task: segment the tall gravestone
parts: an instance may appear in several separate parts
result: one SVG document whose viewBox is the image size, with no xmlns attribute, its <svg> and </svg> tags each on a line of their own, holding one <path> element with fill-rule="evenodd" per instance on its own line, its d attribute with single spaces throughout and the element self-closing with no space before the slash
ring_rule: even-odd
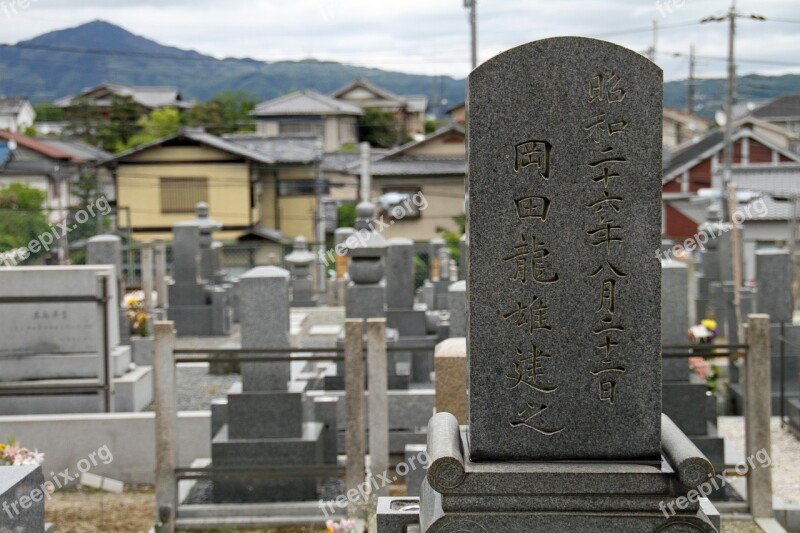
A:
<svg viewBox="0 0 800 533">
<path fill-rule="evenodd" d="M 687 358 L 663 358 L 663 366 L 662 409 L 695 444 L 714 465 L 723 468 L 725 464 L 724 441 L 717 433 L 717 409 L 716 396 L 707 396 L 707 382 L 690 371 Z M 662 309 L 662 346 L 688 345 L 689 269 L 685 263 L 673 260 L 664 260 L 662 264 L 662 285 L 661 289 Z"/>
<path fill-rule="evenodd" d="M 109 235 L 105 234 L 91 237 L 87 240 L 86 249 L 86 265 L 95 265 L 110 264 L 115 266 L 120 299 L 123 300 L 125 295 L 125 288 L 122 249 L 122 241 L 120 237 L 116 235 Z M 128 325 L 127 310 L 120 308 L 120 345 L 130 345 L 130 329 Z"/>
<path fill-rule="evenodd" d="M 325 439 L 323 424 L 304 419 L 303 410 L 304 392 L 300 384 L 290 383 L 290 362 L 284 361 L 271 363 L 246 362 L 241 364 L 242 384 L 235 387 L 228 395 L 224 420 L 212 420 L 212 426 L 221 428 L 212 439 L 212 462 L 215 467 L 245 467 L 253 465 L 267 467 L 323 464 L 325 457 L 323 446 Z M 289 272 L 276 267 L 258 267 L 240 277 L 241 296 L 241 326 L 242 348 L 249 349 L 289 348 Z M 213 493 L 216 502 L 293 501 L 316 499 L 316 480 L 312 478 L 245 480 L 218 480 L 214 482 Z M 217 417 L 224 416 L 215 411 Z"/>
<path fill-rule="evenodd" d="M 661 222 L 661 135 L 662 79 L 660 68 L 637 53 L 610 43 L 584 38 L 553 38 L 522 45 L 489 60 L 470 74 L 468 88 L 468 207 L 469 260 L 468 288 L 469 426 L 461 430 L 452 414 L 438 412 L 429 422 L 428 443 L 429 467 L 420 502 L 420 530 L 427 533 L 457 531 L 718 531 L 697 502 L 669 519 L 657 505 L 683 494 L 679 481 L 699 485 L 714 470 L 684 435 L 661 412 L 660 264 L 654 252 L 659 249 Z M 684 470 L 686 456 L 698 470 Z M 669 464 L 662 463 L 662 445 Z"/>
<path fill-rule="evenodd" d="M 178 223 L 173 228 L 173 282 L 168 288 L 169 309 L 167 314 L 170 320 L 174 321 L 176 330 L 180 336 L 220 336 L 229 334 L 233 317 L 229 284 L 221 283 L 224 273 L 221 268 L 221 244 L 213 240 L 213 232 L 221 227 L 219 223 L 208 217 L 208 205 L 199 202 L 197 209 L 197 219 Z"/>
<path fill-rule="evenodd" d="M 661 77 L 657 67 L 634 53 L 600 42 L 556 38 L 506 52 L 471 74 L 469 85 L 469 262 L 470 446 L 474 459 L 657 459 L 660 455 L 660 265 L 653 252 L 660 247 Z"/>
</svg>

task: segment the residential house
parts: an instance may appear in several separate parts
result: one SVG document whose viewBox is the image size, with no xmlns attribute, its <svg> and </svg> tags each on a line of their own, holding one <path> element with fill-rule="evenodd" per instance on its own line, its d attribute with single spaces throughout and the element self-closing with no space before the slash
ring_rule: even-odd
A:
<svg viewBox="0 0 800 533">
<path fill-rule="evenodd" d="M 450 117 L 451 121 L 462 126 L 462 127 L 466 126 L 467 117 L 466 116 L 466 103 L 462 102 L 447 109 L 446 112 Z"/>
<path fill-rule="evenodd" d="M 103 116 L 107 116 L 112 104 L 114 96 L 130 96 L 139 107 L 140 115 L 144 116 L 156 109 L 171 107 L 179 109 L 188 109 L 192 104 L 184 101 L 178 88 L 154 86 L 150 87 L 132 87 L 109 83 L 104 83 L 95 87 L 85 90 L 80 93 L 55 100 L 54 105 L 65 110 L 68 115 L 79 103 L 87 102 L 100 109 Z"/>
<path fill-rule="evenodd" d="M 258 230 L 261 234 L 294 237 L 301 235 L 313 242 L 316 207 L 316 179 L 321 153 L 320 141 L 315 137 L 287 138 L 268 138 L 251 135 L 218 137 L 197 129 L 188 128 L 176 134 L 119 154 L 104 163 L 114 174 L 117 187 L 117 204 L 130 210 L 131 224 L 135 238 L 171 238 L 171 228 L 177 223 L 194 217 L 195 205 L 200 201 L 209 203 L 211 217 L 224 224 L 224 230 L 218 234 L 218 238 L 231 241 Z"/>
<path fill-rule="evenodd" d="M 749 211 L 746 206 L 740 207 L 744 214 L 749 214 L 743 225 L 741 236 L 745 279 L 753 279 L 755 275 L 755 252 L 759 249 L 780 246 L 791 240 L 791 222 L 798 212 L 793 209 L 792 202 L 796 202 L 800 211 L 800 164 L 792 163 L 776 165 L 754 165 L 735 167 L 732 173 L 732 180 L 738 191 L 747 191 L 758 194 L 757 199 L 749 203 Z"/>
<path fill-rule="evenodd" d="M 663 145 L 671 151 L 687 143 L 693 142 L 704 136 L 708 130 L 710 125 L 710 121 L 703 117 L 680 109 L 665 106 L 663 109 Z"/>
<path fill-rule="evenodd" d="M 60 150 L 73 156 L 73 160 L 80 162 L 78 171 L 97 174 L 100 186 L 100 194 L 107 199 L 110 205 L 115 205 L 116 191 L 108 169 L 98 165 L 113 156 L 111 153 L 86 143 L 80 139 L 68 137 L 38 136 L 36 140 L 53 148 Z"/>
<path fill-rule="evenodd" d="M 750 111 L 750 115 L 754 117 L 783 127 L 794 133 L 800 134 L 800 94 L 790 94 L 781 96 L 760 104 L 756 104 Z"/>
<path fill-rule="evenodd" d="M 34 124 L 36 113 L 30 101 L 25 97 L 4 96 L 0 95 L 0 130 L 7 130 L 13 132 L 23 132 Z"/>
<path fill-rule="evenodd" d="M 421 95 L 400 96 L 377 86 L 362 78 L 359 78 L 332 93 L 331 97 L 357 106 L 363 109 L 377 109 L 393 113 L 408 135 L 425 135 L 425 115 L 428 105 L 428 98 Z"/>
<path fill-rule="evenodd" d="M 378 216 L 391 225 L 382 231 L 385 238 L 403 237 L 425 244 L 439 235 L 437 227 L 458 230 L 454 217 L 464 214 L 466 162 L 465 139 L 464 130 L 455 124 L 441 128 L 422 140 L 408 143 L 373 159 L 371 164 L 372 184 L 371 200 L 378 204 Z M 403 217 L 394 217 L 392 208 L 398 205 L 405 207 Z M 360 163 L 351 167 L 350 173 L 357 176 L 360 172 Z M 424 199 L 419 205 L 407 201 L 415 197 Z"/>
<path fill-rule="evenodd" d="M 666 164 L 662 174 L 663 222 L 663 234 L 665 238 L 681 241 L 695 234 L 699 224 L 705 220 L 706 203 L 696 201 L 699 189 L 721 188 L 721 171 L 723 163 L 724 141 L 724 132 L 718 129 L 710 132 L 700 140 L 675 152 Z M 740 172 L 747 168 L 753 169 L 776 168 L 797 165 L 800 161 L 800 156 L 773 142 L 745 125 L 735 128 L 733 138 L 733 173 Z"/>
<path fill-rule="evenodd" d="M 82 168 L 91 163 L 77 155 L 47 144 L 37 139 L 15 132 L 0 129 L 0 187 L 5 187 L 13 183 L 19 182 L 40 190 L 46 194 L 44 207 L 49 210 L 49 222 L 55 224 L 63 220 L 72 202 L 69 193 L 69 185 L 76 180 Z"/>
<path fill-rule="evenodd" d="M 361 108 L 310 90 L 294 92 L 281 97 L 263 102 L 249 113 L 256 118 L 256 133 L 262 136 L 273 137 L 301 134 L 313 134 L 323 139 L 323 147 L 326 152 L 335 151 L 345 144 L 358 142 L 357 120 L 363 113 Z"/>
</svg>

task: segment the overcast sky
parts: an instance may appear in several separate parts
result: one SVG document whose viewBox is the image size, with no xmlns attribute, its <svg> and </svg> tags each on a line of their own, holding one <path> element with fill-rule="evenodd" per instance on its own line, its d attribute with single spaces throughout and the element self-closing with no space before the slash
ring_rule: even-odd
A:
<svg viewBox="0 0 800 533">
<path fill-rule="evenodd" d="M 12 43 L 100 18 L 161 43 L 220 57 L 250 57 L 267 61 L 315 58 L 413 73 L 465 77 L 469 71 L 469 21 L 461 0 L 33 0 L 27 8 L 18 7 L 20 0 L 0 0 L 0 43 Z M 653 20 L 661 26 L 657 41 L 658 60 L 668 80 L 687 77 L 688 57 L 673 57 L 673 53 L 687 54 L 693 42 L 698 56 L 697 73 L 698 77 L 718 77 L 724 75 L 727 49 L 727 24 L 720 23 L 688 25 L 712 14 L 722 15 L 731 3 L 725 0 L 478 0 L 479 50 L 480 62 L 524 42 L 559 35 L 597 36 L 642 51 L 653 45 Z M 738 26 L 737 51 L 740 73 L 800 73 L 800 0 L 738 0 L 739 10 L 764 15 L 772 21 L 741 20 Z"/>
</svg>

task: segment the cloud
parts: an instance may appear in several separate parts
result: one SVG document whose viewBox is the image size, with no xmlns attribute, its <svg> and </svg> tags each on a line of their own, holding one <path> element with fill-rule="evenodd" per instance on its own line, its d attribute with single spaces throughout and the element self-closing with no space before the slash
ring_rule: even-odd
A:
<svg viewBox="0 0 800 533">
<path fill-rule="evenodd" d="M 213 0 L 136 0 L 39 0 L 10 19 L 0 14 L 0 34 L 5 42 L 13 42 L 100 18 L 161 43 L 199 51 L 217 57 L 250 57 L 263 60 L 317 58 L 415 73 L 467 76 L 469 69 L 469 22 L 461 0 L 405 0 L 401 2 L 376 2 L 372 0 Z M 688 73 L 688 58 L 673 53 L 687 54 L 692 42 L 701 57 L 696 70 L 699 77 L 723 77 L 727 50 L 727 25 L 719 23 L 700 25 L 699 20 L 711 14 L 723 13 L 729 2 L 718 0 L 563 0 L 556 2 L 532 2 L 528 0 L 478 1 L 479 55 L 481 60 L 528 41 L 559 35 L 598 36 L 642 52 L 653 44 L 652 21 L 658 21 L 657 58 L 668 79 L 685 78 Z M 796 57 L 800 24 L 743 20 L 739 22 L 737 48 L 741 61 L 740 73 L 800 72 L 800 61 Z M 755 10 L 770 18 L 796 18 L 796 0 L 739 1 L 741 11 Z"/>
</svg>

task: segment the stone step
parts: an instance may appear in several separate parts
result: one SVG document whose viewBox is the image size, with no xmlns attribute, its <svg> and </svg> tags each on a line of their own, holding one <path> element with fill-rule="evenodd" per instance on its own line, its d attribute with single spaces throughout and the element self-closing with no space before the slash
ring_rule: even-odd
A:
<svg viewBox="0 0 800 533">
<path fill-rule="evenodd" d="M 70 378 L 93 378 L 99 375 L 99 353 L 55 353 L 53 354 L 6 354 L 0 355 L 0 382 Z M 131 346 L 117 346 L 111 350 L 111 368 L 114 376 L 119 377 L 128 371 L 131 361 Z"/>
<path fill-rule="evenodd" d="M 91 393 L 77 394 L 65 390 L 63 395 L 36 395 L 24 393 L 3 397 L 0 403 L 0 415 L 68 414 L 73 413 L 95 413 L 103 411 L 102 400 L 98 394 Z M 153 399 L 152 378 L 152 367 L 142 365 L 114 379 L 114 409 L 118 412 L 138 412 L 149 406 Z M 5 387 L 61 387 L 90 386 L 98 382 L 94 379 L 59 379 L 2 383 Z"/>
</svg>

